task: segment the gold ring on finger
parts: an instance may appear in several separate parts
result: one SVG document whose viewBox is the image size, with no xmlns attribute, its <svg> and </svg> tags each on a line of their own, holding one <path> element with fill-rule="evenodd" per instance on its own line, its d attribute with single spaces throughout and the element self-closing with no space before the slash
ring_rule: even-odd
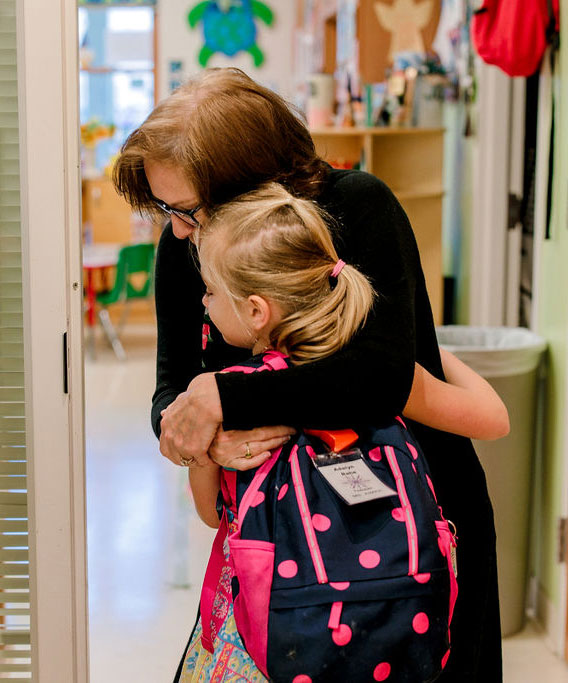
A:
<svg viewBox="0 0 568 683">
<path fill-rule="evenodd" d="M 249 443 L 247 441 L 246 444 L 246 449 L 244 457 L 247 459 L 253 458 Z"/>
</svg>

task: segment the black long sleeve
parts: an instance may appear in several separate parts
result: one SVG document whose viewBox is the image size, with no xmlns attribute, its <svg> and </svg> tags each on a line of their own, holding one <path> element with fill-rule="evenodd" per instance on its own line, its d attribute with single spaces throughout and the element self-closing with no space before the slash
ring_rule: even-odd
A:
<svg viewBox="0 0 568 683">
<path fill-rule="evenodd" d="M 404 212 L 388 188 L 375 177 L 361 172 L 331 170 L 320 201 L 337 222 L 332 228 L 340 257 L 359 268 L 370 277 L 379 296 L 373 313 L 365 326 L 348 347 L 332 357 L 278 373 L 246 375 L 230 373 L 217 376 L 226 428 L 245 428 L 270 424 L 287 424 L 334 428 L 381 422 L 402 411 L 411 388 L 415 357 L 438 376 L 440 371 L 432 319 L 414 236 Z M 156 300 L 158 324 L 157 385 L 153 400 L 153 427 L 159 433 L 160 412 L 202 370 L 201 330 L 203 311 L 201 300 L 203 289 L 197 269 L 190 256 L 187 241 L 176 240 L 168 226 L 160 240 L 156 271 Z M 216 354 L 208 350 L 206 370 L 215 370 L 246 354 L 215 340 Z M 417 327 L 420 331 L 421 348 L 417 348 Z"/>
<path fill-rule="evenodd" d="M 240 428 L 273 423 L 318 427 L 339 428 L 364 424 L 375 424 L 401 411 L 409 394 L 413 376 L 415 352 L 415 311 L 414 302 L 419 259 L 414 237 L 405 214 L 391 192 L 376 178 L 367 174 L 331 171 L 329 184 L 319 201 L 338 222 L 333 232 L 339 256 L 369 276 L 379 296 L 373 312 L 365 327 L 345 349 L 331 357 L 269 376 L 265 373 L 243 377 L 236 373 L 218 376 L 217 381 L 222 403 L 225 425 L 230 428 Z"/>
</svg>

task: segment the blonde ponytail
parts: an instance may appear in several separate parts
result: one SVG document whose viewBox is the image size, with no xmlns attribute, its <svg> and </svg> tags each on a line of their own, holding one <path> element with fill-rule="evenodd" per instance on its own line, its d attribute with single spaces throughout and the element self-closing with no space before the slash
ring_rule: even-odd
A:
<svg viewBox="0 0 568 683">
<path fill-rule="evenodd" d="M 270 342 L 272 346 L 288 354 L 294 363 L 299 364 L 316 360 L 331 355 L 347 344 L 365 321 L 372 306 L 375 294 L 367 278 L 353 266 L 345 265 L 336 277 L 329 279 L 339 259 L 326 221 L 332 220 L 312 202 L 294 197 L 278 184 L 272 183 L 222 206 L 213 216 L 208 226 L 202 229 L 198 247 L 204 275 L 209 282 L 224 289 L 235 303 L 244 301 L 253 293 L 278 303 L 283 313 L 282 321 L 271 331 Z"/>
</svg>

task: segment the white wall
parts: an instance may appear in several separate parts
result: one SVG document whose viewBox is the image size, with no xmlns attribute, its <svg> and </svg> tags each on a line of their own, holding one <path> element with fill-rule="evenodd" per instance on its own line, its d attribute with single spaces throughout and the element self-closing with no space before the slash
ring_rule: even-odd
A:
<svg viewBox="0 0 568 683">
<path fill-rule="evenodd" d="M 293 58 L 293 41 L 295 21 L 295 3 L 291 0 L 264 0 L 274 13 L 275 18 L 271 27 L 267 27 L 261 20 L 255 21 L 258 29 L 257 44 L 264 53 L 265 60 L 260 68 L 255 68 L 250 53 L 239 53 L 232 59 L 218 53 L 212 56 L 207 66 L 212 67 L 234 66 L 242 69 L 254 79 L 272 88 L 287 99 L 293 99 L 293 80 L 292 76 Z M 158 98 L 162 99 L 170 93 L 169 84 L 171 78 L 169 72 L 169 63 L 173 60 L 182 62 L 182 80 L 201 70 L 197 57 L 203 44 L 202 24 L 193 29 L 190 28 L 187 18 L 188 12 L 196 4 L 190 0 L 158 0 L 158 24 L 157 28 L 158 42 Z"/>
</svg>

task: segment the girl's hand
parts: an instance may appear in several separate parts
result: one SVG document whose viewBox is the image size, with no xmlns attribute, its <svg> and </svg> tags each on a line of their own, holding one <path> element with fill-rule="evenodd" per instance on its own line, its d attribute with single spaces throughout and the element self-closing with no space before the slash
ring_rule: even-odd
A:
<svg viewBox="0 0 568 683">
<path fill-rule="evenodd" d="M 271 450 L 278 448 L 288 441 L 291 435 L 295 433 L 295 429 L 285 426 L 259 427 L 251 430 L 235 430 L 225 431 L 221 426 L 209 448 L 209 456 L 216 463 L 224 467 L 243 471 L 258 467 L 264 463 L 271 455 Z"/>
</svg>

